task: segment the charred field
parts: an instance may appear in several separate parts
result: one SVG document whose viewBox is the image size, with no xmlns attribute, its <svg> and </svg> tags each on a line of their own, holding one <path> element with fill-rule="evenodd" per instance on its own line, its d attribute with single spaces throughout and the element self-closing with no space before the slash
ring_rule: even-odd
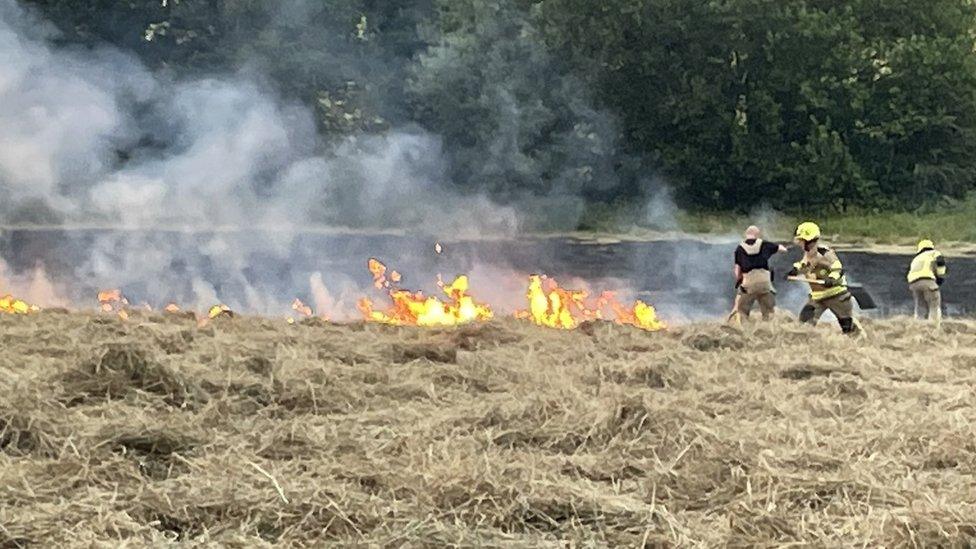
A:
<svg viewBox="0 0 976 549">
<path fill-rule="evenodd" d="M 192 318 L 134 315 L 126 323 L 113 316 L 47 311 L 34 315 L 0 317 L 0 547 L 213 545 L 241 547 L 347 545 L 570 546 L 771 546 L 792 543 L 821 545 L 964 546 L 976 543 L 976 400 L 976 322 L 952 321 L 937 333 L 906 320 L 866 321 L 867 337 L 849 341 L 828 325 L 806 330 L 787 318 L 739 329 L 714 324 L 686 325 L 655 333 L 599 322 L 565 333 L 511 320 L 440 330 L 247 318 L 223 318 L 200 328 Z"/>
</svg>

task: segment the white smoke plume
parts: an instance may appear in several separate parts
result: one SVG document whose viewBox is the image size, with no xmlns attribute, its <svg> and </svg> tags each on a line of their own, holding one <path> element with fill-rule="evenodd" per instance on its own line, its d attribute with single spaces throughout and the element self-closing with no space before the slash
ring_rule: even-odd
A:
<svg viewBox="0 0 976 549">
<path fill-rule="evenodd" d="M 0 0 L 0 129 L 0 224 L 9 228 L 30 225 L 125 228 L 130 232 L 106 234 L 77 245 L 87 248 L 73 274 L 94 286 L 140 285 L 147 298 L 161 300 L 183 298 L 198 306 L 219 299 L 223 289 L 234 285 L 239 307 L 257 312 L 280 311 L 290 297 L 269 299 L 246 273 L 251 256 L 259 254 L 272 261 L 287 262 L 297 233 L 320 227 L 415 230 L 428 234 L 448 233 L 455 237 L 516 233 L 520 222 L 513 209 L 500 207 L 483 196 L 463 196 L 448 189 L 444 157 L 438 138 L 417 129 L 403 129 L 380 135 L 353 137 L 327 148 L 317 134 L 312 113 L 307 108 L 280 100 L 260 79 L 247 74 L 177 82 L 149 72 L 135 57 L 113 49 L 57 49 L 49 43 L 57 31 L 12 0 Z M 232 238 L 218 231 L 264 229 L 259 238 Z M 220 259 L 218 267 L 195 265 L 191 255 Z M 210 236 L 172 238 L 182 231 L 201 231 Z M 177 287 L 176 274 L 190 281 L 188 290 Z M 311 293 L 322 294 L 321 277 Z M 175 264 L 183 264 L 183 270 L 170 276 Z M 307 276 L 297 285 L 309 291 Z M 44 296 L 44 302 L 69 300 Z"/>
<path fill-rule="evenodd" d="M 419 131 L 401 131 L 345 141 L 326 151 L 316 133 L 312 112 L 302 106 L 285 103 L 248 76 L 173 82 L 150 73 L 134 58 L 112 49 L 67 51 L 50 47 L 47 41 L 53 31 L 10 0 L 1 0 L 0 9 L 0 101 L 0 193 L 6 206 L 2 220 L 9 225 L 19 204 L 41 201 L 68 223 L 100 222 L 132 228 L 176 227 L 267 226 L 277 229 L 317 224 L 384 228 L 425 224 L 440 229 L 514 230 L 517 221 L 512 213 L 485 202 L 484 197 L 466 198 L 445 191 L 443 157 L 437 138 Z M 457 212 L 487 207 L 499 213 L 480 226 L 481 216 L 467 216 L 460 224 Z"/>
<path fill-rule="evenodd" d="M 436 275 L 471 274 L 473 294 L 507 312 L 524 306 L 525 274 L 552 273 L 566 286 L 616 290 L 629 298 L 628 287 L 649 269 L 672 271 L 674 284 L 694 293 L 710 293 L 728 277 L 725 271 L 703 273 L 702 264 L 730 265 L 732 252 L 680 250 L 681 261 L 637 256 L 608 276 L 597 258 L 589 281 L 549 271 L 550 265 L 570 263 L 555 243 L 550 252 L 533 251 L 517 265 L 512 259 L 514 240 L 476 257 L 436 256 L 429 248 L 437 238 L 455 242 L 492 236 L 509 239 L 520 234 L 524 215 L 556 216 L 564 228 L 575 226 L 584 204 L 573 190 L 503 208 L 484 195 L 456 192 L 440 138 L 418 128 L 401 128 L 379 135 L 357 136 L 326 145 L 317 133 L 313 112 L 301 105 L 282 100 L 260 76 L 246 70 L 235 75 L 179 81 L 150 71 L 135 57 L 112 48 L 64 48 L 51 45 L 57 31 L 13 0 L 0 0 L 0 213 L 0 227 L 63 226 L 38 236 L 13 235 L 0 237 L 0 252 L 15 250 L 0 274 L 0 293 L 11 290 L 43 306 L 91 304 L 95 290 L 118 287 L 135 299 L 159 307 L 171 301 L 199 311 L 221 301 L 239 311 L 283 315 L 297 296 L 319 313 L 340 320 L 355 314 L 355 299 L 370 287 L 365 261 L 374 254 L 409 276 L 407 287 L 437 294 Z M 646 225 L 663 230 L 676 229 L 675 208 L 663 184 L 654 184 L 660 191 L 648 201 Z M 501 128 L 511 128 L 524 113 L 506 111 Z M 694 310 L 674 300 L 663 305 L 669 314 Z M 674 288 L 651 288 L 680 299 Z M 357 243 L 343 235 L 360 231 Z"/>
</svg>

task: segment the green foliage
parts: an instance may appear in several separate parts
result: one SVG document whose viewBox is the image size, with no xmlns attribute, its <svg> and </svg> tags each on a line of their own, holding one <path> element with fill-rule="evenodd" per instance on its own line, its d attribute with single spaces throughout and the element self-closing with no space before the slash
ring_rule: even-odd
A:
<svg viewBox="0 0 976 549">
<path fill-rule="evenodd" d="M 409 86 L 416 108 L 415 119 L 441 136 L 452 159 L 452 180 L 459 186 L 487 190 L 497 197 L 509 200 L 521 199 L 525 194 L 541 195 L 601 197 L 633 194 L 638 184 L 630 165 L 617 153 L 617 131 L 608 115 L 592 109 L 582 82 L 547 50 L 527 16 L 513 0 L 445 0 L 442 6 L 442 27 L 447 29 L 419 59 L 412 72 Z"/>
<path fill-rule="evenodd" d="M 713 209 L 748 209 L 763 203 L 790 210 L 843 211 L 853 207 L 896 207 L 945 196 L 960 197 L 973 187 L 976 72 L 973 35 L 976 8 L 967 0 L 900 1 L 881 5 L 875 0 L 843 1 L 769 0 L 613 0 L 597 3 L 580 0 L 548 0 L 539 4 L 549 46 L 568 54 L 601 92 L 599 97 L 623 118 L 629 144 L 638 152 L 657 155 L 684 205 Z"/>
<path fill-rule="evenodd" d="M 89 0 L 30 0 L 64 31 L 62 42 L 111 43 L 135 52 L 151 66 L 184 75 L 252 70 L 266 75 L 283 93 L 316 109 L 323 134 L 330 136 L 382 131 L 396 124 L 417 123 L 442 136 L 453 180 L 459 187 L 482 190 L 509 202 L 533 195 L 582 196 L 588 211 L 600 211 L 599 204 L 640 203 L 648 186 L 641 177 L 647 162 L 669 181 L 680 204 L 695 210 L 749 211 L 761 205 L 810 214 L 872 210 L 899 210 L 964 196 L 976 188 L 976 5 L 970 0 L 410 0 L 394 2 L 375 0 Z"/>
<path fill-rule="evenodd" d="M 170 70 L 181 76 L 232 72 L 243 70 L 265 74 L 286 97 L 300 99 L 318 111 L 323 133 L 332 135 L 385 128 L 388 121 L 404 122 L 407 114 L 403 88 L 406 71 L 416 53 L 426 46 L 417 27 L 435 14 L 432 0 L 407 0 L 393 3 L 370 0 L 283 0 L 272 2 L 261 0 L 146 0 L 82 2 L 78 0 L 32 0 L 64 33 L 64 40 L 92 44 L 107 42 L 137 53 L 150 67 Z"/>
<path fill-rule="evenodd" d="M 922 238 L 934 238 L 941 246 L 949 243 L 976 242 L 976 194 L 958 201 L 940 201 L 920 210 L 912 212 L 872 210 L 858 208 L 844 213 L 829 213 L 816 219 L 831 242 L 895 244 L 913 246 Z M 678 223 L 682 230 L 697 233 L 739 234 L 744 228 L 760 219 L 765 230 L 772 238 L 789 239 L 792 229 L 807 217 L 763 213 L 748 215 L 738 215 L 730 213 L 696 212 L 685 212 L 679 215 Z"/>
</svg>

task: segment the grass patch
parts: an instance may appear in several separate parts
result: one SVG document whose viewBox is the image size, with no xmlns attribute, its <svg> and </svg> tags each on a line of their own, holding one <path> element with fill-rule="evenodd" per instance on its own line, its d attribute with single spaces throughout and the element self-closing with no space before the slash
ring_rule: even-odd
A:
<svg viewBox="0 0 976 549">
<path fill-rule="evenodd" d="M 695 213 L 681 212 L 677 215 L 680 230 L 700 234 L 716 234 L 739 233 L 749 224 L 760 223 L 768 234 L 781 238 L 787 237 L 798 223 L 810 219 L 815 220 L 831 242 L 892 244 L 913 245 L 921 238 L 930 238 L 939 243 L 976 243 L 976 197 L 971 197 L 967 200 L 945 204 L 941 207 L 909 212 L 884 212 L 862 211 L 816 215 L 805 217 L 769 212 L 752 215 L 721 213 Z"/>
<path fill-rule="evenodd" d="M 976 199 L 974 195 L 965 200 L 945 202 L 939 206 L 929 206 L 909 212 L 854 211 L 804 215 L 787 214 L 770 210 L 761 210 L 748 214 L 721 212 L 692 212 L 675 209 L 665 212 L 659 224 L 641 207 L 627 203 L 589 204 L 582 212 L 576 230 L 577 234 L 644 237 L 656 235 L 661 231 L 674 230 L 696 235 L 738 235 L 750 224 L 759 224 L 770 238 L 784 240 L 789 239 L 796 225 L 811 219 L 819 224 L 829 242 L 847 244 L 873 244 L 913 246 L 922 238 L 931 238 L 941 247 L 976 243 Z"/>
</svg>

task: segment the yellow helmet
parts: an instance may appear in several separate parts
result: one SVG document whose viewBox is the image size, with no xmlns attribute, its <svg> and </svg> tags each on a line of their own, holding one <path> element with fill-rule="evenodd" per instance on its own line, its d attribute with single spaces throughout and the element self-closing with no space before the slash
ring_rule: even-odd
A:
<svg viewBox="0 0 976 549">
<path fill-rule="evenodd" d="M 812 241 L 820 238 L 821 234 L 820 228 L 814 222 L 804 222 L 797 226 L 795 233 L 795 239 L 806 241 Z"/>
<path fill-rule="evenodd" d="M 934 249 L 935 247 L 934 242 L 929 239 L 924 239 L 919 242 L 917 247 L 917 251 L 920 252 L 925 249 Z"/>
</svg>

